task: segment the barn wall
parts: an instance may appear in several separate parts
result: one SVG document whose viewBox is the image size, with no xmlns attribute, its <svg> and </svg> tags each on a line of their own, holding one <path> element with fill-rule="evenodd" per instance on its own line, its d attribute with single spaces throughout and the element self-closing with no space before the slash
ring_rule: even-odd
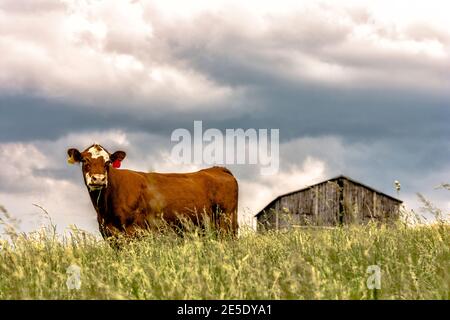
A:
<svg viewBox="0 0 450 320">
<path fill-rule="evenodd" d="M 288 228 L 294 225 L 320 225 L 331 226 L 336 225 L 338 221 L 339 203 L 339 187 L 336 182 L 328 181 L 293 194 L 282 197 L 266 208 L 265 212 L 258 217 L 258 222 L 259 228 L 264 225 L 263 229 L 281 229 Z"/>
<path fill-rule="evenodd" d="M 343 195 L 344 215 L 343 219 L 345 224 L 356 223 L 366 223 L 371 220 L 373 220 L 385 222 L 389 220 L 394 220 L 398 218 L 399 210 L 399 203 L 392 199 L 384 195 L 348 180 L 344 179 L 343 182 Z"/>
<path fill-rule="evenodd" d="M 276 224 L 276 217 L 277 213 L 273 208 L 267 209 L 267 210 L 257 217 L 257 231 L 261 231 L 273 229 L 277 229 Z"/>
<path fill-rule="evenodd" d="M 283 229 L 298 225 L 333 226 L 337 225 L 341 223 L 346 224 L 364 224 L 371 220 L 383 222 L 398 220 L 400 203 L 391 198 L 344 178 L 325 182 L 289 195 L 284 196 L 278 199 L 265 209 L 265 212 L 258 216 L 257 230 L 272 229 Z"/>
</svg>

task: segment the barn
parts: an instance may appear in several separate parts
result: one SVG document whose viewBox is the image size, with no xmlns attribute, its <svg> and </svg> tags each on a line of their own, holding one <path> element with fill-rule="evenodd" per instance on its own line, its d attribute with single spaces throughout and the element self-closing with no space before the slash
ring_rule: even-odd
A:
<svg viewBox="0 0 450 320">
<path fill-rule="evenodd" d="M 334 226 L 346 224 L 364 224 L 371 220 L 382 222 L 392 222 L 399 218 L 399 209 L 402 201 L 348 177 L 341 175 L 299 190 L 278 196 L 256 215 L 258 231 L 273 229 L 277 230 L 300 226 Z"/>
</svg>

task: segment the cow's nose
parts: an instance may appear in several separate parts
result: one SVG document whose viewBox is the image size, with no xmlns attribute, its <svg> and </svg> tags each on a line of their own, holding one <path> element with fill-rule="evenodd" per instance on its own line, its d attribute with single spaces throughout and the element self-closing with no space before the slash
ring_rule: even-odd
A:
<svg viewBox="0 0 450 320">
<path fill-rule="evenodd" d="M 104 184 L 106 181 L 106 176 L 104 175 L 95 174 L 97 175 L 92 175 L 92 177 L 91 178 L 93 183 L 98 184 Z"/>
</svg>

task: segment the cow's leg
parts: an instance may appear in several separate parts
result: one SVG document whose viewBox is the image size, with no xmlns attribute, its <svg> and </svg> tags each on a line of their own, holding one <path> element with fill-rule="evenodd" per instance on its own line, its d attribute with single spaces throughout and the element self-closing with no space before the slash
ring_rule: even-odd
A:
<svg viewBox="0 0 450 320">
<path fill-rule="evenodd" d="M 119 238 L 120 238 L 120 234 L 113 228 L 106 226 L 102 224 L 101 226 L 100 224 L 100 234 L 101 232 L 103 238 L 113 249 L 117 250 L 121 249 Z"/>
<path fill-rule="evenodd" d="M 237 237 L 237 228 L 238 230 L 237 221 L 237 211 L 236 209 L 216 204 L 214 207 L 213 215 L 214 219 L 214 227 L 220 234 L 225 235 L 229 235 L 233 237 Z"/>
<path fill-rule="evenodd" d="M 221 229 L 220 221 L 220 217 L 223 211 L 220 205 L 218 204 L 213 204 L 211 208 L 211 215 L 210 222 L 215 231 L 220 231 Z"/>
</svg>

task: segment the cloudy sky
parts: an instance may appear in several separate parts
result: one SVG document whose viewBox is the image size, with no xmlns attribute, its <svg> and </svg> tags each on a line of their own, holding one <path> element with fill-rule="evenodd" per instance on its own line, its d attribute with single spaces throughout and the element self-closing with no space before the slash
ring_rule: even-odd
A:
<svg viewBox="0 0 450 320">
<path fill-rule="evenodd" d="M 21 228 L 30 231 L 46 221 L 34 204 L 44 206 L 61 230 L 71 223 L 91 231 L 97 231 L 95 212 L 90 203 L 79 168 L 66 164 L 66 149 L 73 146 L 82 149 L 97 141 L 111 151 L 124 150 L 129 154 L 122 166 L 128 169 L 185 172 L 203 167 L 196 165 L 177 165 L 170 157 L 172 131 L 177 128 L 193 129 L 193 120 L 202 120 L 204 128 L 280 128 L 280 172 L 276 175 L 263 177 L 255 166 L 231 166 L 240 184 L 241 219 L 255 213 L 275 196 L 339 174 L 345 174 L 394 196 L 393 181 L 400 180 L 402 187 L 400 197 L 408 208 L 417 210 L 420 206 L 415 193 L 420 192 L 445 211 L 450 211 L 448 191 L 434 189 L 441 183 L 450 181 L 450 34 L 449 5 L 444 1 L 244 1 L 154 1 L 40 1 L 0 0 L 0 204 L 22 221 Z"/>
</svg>

